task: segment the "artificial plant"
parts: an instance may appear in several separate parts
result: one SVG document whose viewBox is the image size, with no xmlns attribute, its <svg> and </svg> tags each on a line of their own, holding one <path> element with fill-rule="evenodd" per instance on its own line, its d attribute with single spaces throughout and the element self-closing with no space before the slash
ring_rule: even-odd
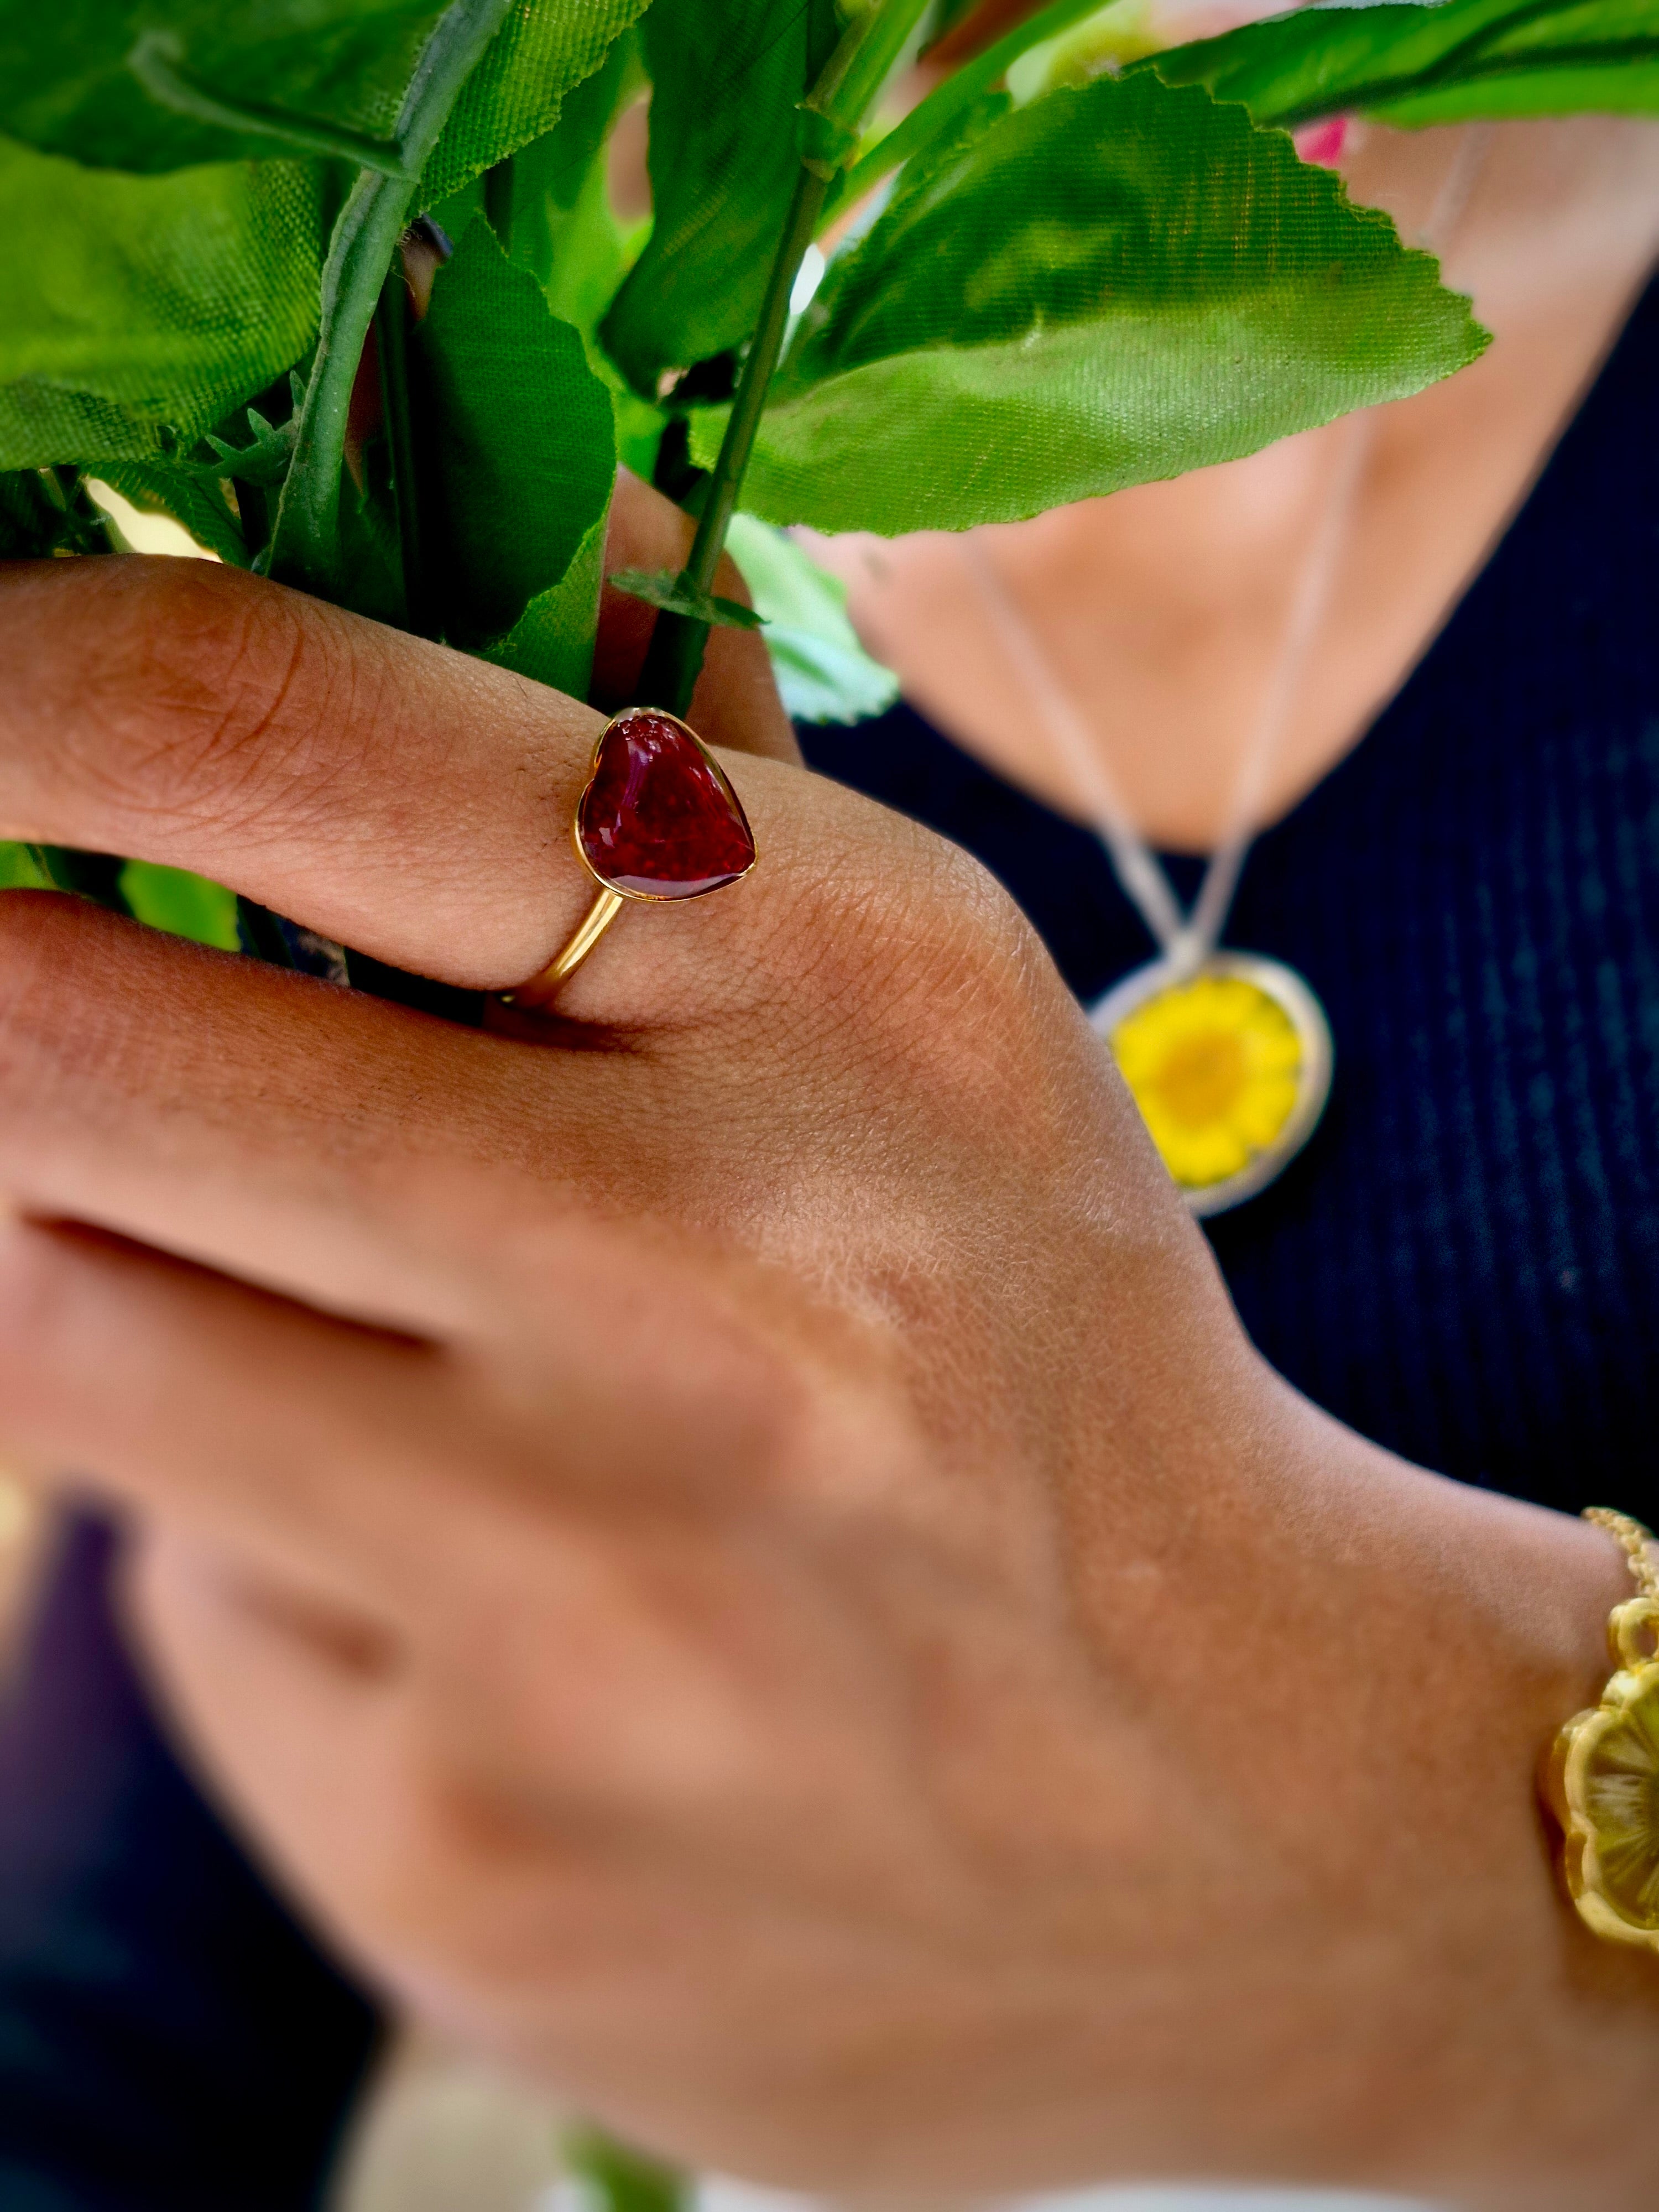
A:
<svg viewBox="0 0 1659 2212">
<path fill-rule="evenodd" d="M 754 619 L 712 592 L 731 532 L 797 711 L 855 716 L 886 696 L 823 578 L 770 525 L 897 532 L 1000 520 L 1237 455 L 1346 410 L 1411 392 L 1474 358 L 1484 336 L 1433 266 L 1273 127 L 1354 106 L 1406 122 L 1659 101 L 1659 0 L 1477 0 L 1311 9 L 1015 102 L 1010 66 L 1092 14 L 1087 0 L 1051 0 L 900 116 L 883 106 L 929 32 L 972 12 L 958 0 L 64 0 L 52 9 L 0 5 L 0 219 L 10 275 L 0 340 L 0 554 L 88 556 L 118 546 L 103 487 L 174 518 L 218 556 L 580 694 L 589 679 L 609 499 L 619 457 L 653 478 L 698 518 L 684 572 L 615 579 L 659 610 L 640 696 L 683 711 L 713 622 Z M 229 909 L 199 884 L 102 856 L 9 850 L 0 878 L 54 883 L 229 943 Z M 607 190 L 610 139 L 649 96 L 650 218 L 619 220 Z M 408 304 L 410 224 L 440 264 L 419 319 Z M 241 937 L 282 957 L 295 939 L 245 912 Z M 380 384 L 379 428 L 353 443 L 368 374 Z"/>
</svg>

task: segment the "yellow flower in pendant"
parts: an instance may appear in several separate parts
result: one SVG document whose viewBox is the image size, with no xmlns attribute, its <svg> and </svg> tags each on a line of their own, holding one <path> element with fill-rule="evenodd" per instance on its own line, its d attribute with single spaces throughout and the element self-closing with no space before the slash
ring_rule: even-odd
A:
<svg viewBox="0 0 1659 2212">
<path fill-rule="evenodd" d="M 1281 1137 L 1297 1104 L 1303 1071 L 1303 1043 L 1285 1008 L 1266 991 L 1240 975 L 1202 970 L 1190 980 L 1158 991 L 1120 1020 L 1109 1033 L 1110 1048 L 1169 1170 L 1188 1190 L 1201 1190 L 1239 1174 Z"/>
</svg>

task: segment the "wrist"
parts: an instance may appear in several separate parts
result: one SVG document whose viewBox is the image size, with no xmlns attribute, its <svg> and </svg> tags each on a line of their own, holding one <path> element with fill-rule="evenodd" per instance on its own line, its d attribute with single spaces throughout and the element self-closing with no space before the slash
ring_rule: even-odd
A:
<svg viewBox="0 0 1659 2212">
<path fill-rule="evenodd" d="M 1352 1732 L 1344 1852 L 1358 1900 L 1375 1897 L 1400 1946 L 1397 2031 L 1383 2102 L 1402 2115 L 1394 2150 L 1375 2179 L 1457 2203 L 1644 2204 L 1651 2199 L 1650 2156 L 1630 2124 L 1659 2075 L 1659 1960 L 1599 1943 L 1575 1915 L 1557 1864 L 1557 1839 L 1536 1796 L 1540 1767 L 1564 1722 L 1598 1701 L 1609 1673 L 1606 1635 L 1609 1610 L 1632 1595 L 1626 1566 L 1607 1535 L 1577 1521 L 1421 1473 L 1347 1437 L 1322 1460 L 1315 1514 L 1325 1530 L 1331 1609 L 1340 1613 L 1342 1664 L 1372 1682 L 1355 1688 L 1341 1722 Z M 1380 1845 L 1389 1863 L 1366 1868 Z"/>
</svg>

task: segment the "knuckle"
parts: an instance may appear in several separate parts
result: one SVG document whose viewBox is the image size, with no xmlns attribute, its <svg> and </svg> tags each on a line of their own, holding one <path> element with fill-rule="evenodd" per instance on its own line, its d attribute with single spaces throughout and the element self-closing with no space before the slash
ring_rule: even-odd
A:
<svg viewBox="0 0 1659 2212">
<path fill-rule="evenodd" d="M 949 1043 L 955 1009 L 973 1009 L 977 1028 L 988 1019 L 1016 1020 L 1029 1003 L 1048 964 L 1032 929 L 1008 893 L 982 865 L 956 846 L 915 825 L 904 823 L 876 842 L 852 840 L 818 872 L 817 886 L 806 897 L 790 956 L 815 975 L 818 1001 L 886 1043 L 902 1036 L 909 1051 Z"/>
<path fill-rule="evenodd" d="M 85 637 L 75 675 L 74 703 L 58 724 L 70 781 L 121 818 L 179 817 L 247 826 L 285 803 L 314 758 L 317 731 L 328 726 L 335 698 L 349 678 L 350 638 L 328 611 L 240 572 L 199 562 L 111 562 L 76 609 Z"/>
</svg>

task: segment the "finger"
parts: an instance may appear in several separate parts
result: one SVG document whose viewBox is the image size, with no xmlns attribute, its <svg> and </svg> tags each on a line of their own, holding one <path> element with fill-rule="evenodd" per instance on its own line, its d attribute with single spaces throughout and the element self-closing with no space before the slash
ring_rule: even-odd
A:
<svg viewBox="0 0 1659 2212">
<path fill-rule="evenodd" d="M 0 1398 L 5 1447 L 36 1469 L 63 1470 L 136 1503 L 164 1502 L 218 1538 L 313 1581 L 342 1600 L 365 1596 L 407 1608 L 420 1583 L 418 1528 L 434 1508 L 433 1438 L 465 1455 L 441 1354 L 429 1346 L 375 1335 L 179 1263 L 76 1231 L 15 1222 L 0 1232 Z"/>
<path fill-rule="evenodd" d="M 273 1629 L 339 1668 L 337 1624 L 388 1627 L 509 1700 L 516 1686 L 536 1700 L 537 1734 L 558 1765 L 653 1787 L 730 1767 L 745 1751 L 722 1657 L 693 1656 L 713 1580 L 728 1612 L 742 1586 L 737 1563 L 696 1561 L 695 1519 L 709 1510 L 706 1491 L 690 1513 L 641 1512 L 627 1475 L 605 1495 L 592 1481 L 567 1480 L 567 1460 L 584 1457 L 579 1435 L 556 1441 L 539 1423 L 521 1430 L 442 1348 L 379 1337 L 177 1262 L 79 1232 L 17 1224 L 0 1236 L 0 1441 L 37 1467 L 60 1467 L 211 1546 L 226 1563 L 225 1586 Z M 635 1402 L 634 1419 L 653 1431 L 647 1458 L 672 1457 L 685 1441 L 665 1396 L 654 1420 Z M 347 1671 L 370 1680 L 397 1666 L 397 1645 L 359 1634 Z M 581 1662 L 561 1692 L 535 1658 L 554 1620 L 558 1641 Z"/>
<path fill-rule="evenodd" d="M 723 1138 L 693 1111 L 665 1116 L 659 1095 L 672 1083 L 629 1054 L 530 1052 L 361 996 L 190 946 L 63 899 L 23 893 L 0 905 L 0 1185 L 23 1214 L 87 1223 L 362 1322 L 481 1347 L 519 1341 L 528 1327 L 546 1338 L 538 1368 L 568 1409 L 648 1340 L 653 1386 L 684 1397 L 686 1435 L 672 1461 L 681 1480 L 734 1457 L 750 1412 L 776 1383 L 733 1296 L 738 1260 L 721 1240 L 675 1231 L 675 1175 L 712 1184 Z M 764 1309 L 776 1328 L 784 1307 L 771 1285 Z M 631 1079 L 644 1076 L 646 1097 L 629 1101 Z"/>
<path fill-rule="evenodd" d="M 453 1255 L 472 1249 L 505 1201 L 487 1195 L 490 1176 L 523 1195 L 527 1181 L 551 1204 L 561 1176 L 560 1139 L 549 1118 L 549 1054 L 525 1054 L 473 1032 L 138 928 L 75 901 L 37 893 L 0 897 L 0 1187 L 21 1211 L 92 1223 L 357 1317 L 420 1331 L 453 1334 L 475 1317 Z M 605 1056 L 574 1055 L 577 1085 L 591 1086 Z"/>
<path fill-rule="evenodd" d="M 196 869 L 383 960 L 463 986 L 502 986 L 536 971 L 574 925 L 592 890 L 571 850 L 569 826 L 602 720 L 588 708 L 486 663 L 396 633 L 238 572 L 200 562 L 114 558 L 0 568 L 0 653 L 9 674 L 0 708 L 0 835 L 115 852 Z"/>
<path fill-rule="evenodd" d="M 778 694 L 763 637 L 757 631 L 721 625 L 709 634 L 702 672 L 692 699 L 689 720 L 711 743 L 797 763 L 799 750 Z M 626 469 L 618 472 L 611 514 L 605 560 L 606 574 L 623 568 L 677 573 L 686 561 L 695 529 L 693 519 Z M 654 611 L 645 603 L 607 585 L 602 595 L 592 694 L 594 702 L 613 712 L 639 700 L 636 684 L 654 623 Z M 737 566 L 727 555 L 721 560 L 714 586 L 715 592 L 749 606 L 752 599 Z M 726 733 L 742 732 L 742 742 Z"/>
</svg>

